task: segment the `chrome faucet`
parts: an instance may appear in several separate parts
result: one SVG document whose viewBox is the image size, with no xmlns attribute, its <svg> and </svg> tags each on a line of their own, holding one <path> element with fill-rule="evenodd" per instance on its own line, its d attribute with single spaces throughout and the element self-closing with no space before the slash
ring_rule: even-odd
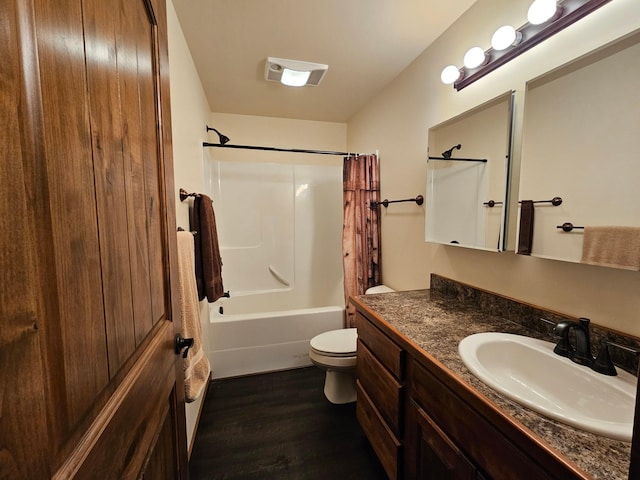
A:
<svg viewBox="0 0 640 480">
<path fill-rule="evenodd" d="M 590 320 L 586 318 L 581 318 L 576 322 L 567 320 L 557 323 L 553 330 L 560 338 L 559 342 L 554 349 L 554 353 L 568 358 L 578 364 L 587 366 L 599 373 L 612 376 L 617 375 L 615 368 L 609 356 L 607 341 L 603 343 L 597 358 L 594 358 L 591 352 L 590 326 Z M 575 348 L 571 343 L 569 335 L 571 330 L 575 330 Z"/>
</svg>

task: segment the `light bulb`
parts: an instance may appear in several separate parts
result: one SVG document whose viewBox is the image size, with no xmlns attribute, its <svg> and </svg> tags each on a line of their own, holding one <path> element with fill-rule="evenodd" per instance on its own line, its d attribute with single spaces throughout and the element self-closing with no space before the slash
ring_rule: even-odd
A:
<svg viewBox="0 0 640 480">
<path fill-rule="evenodd" d="M 557 10 L 557 0 L 535 0 L 529 8 L 527 16 L 530 24 L 537 25 L 541 24 L 552 18 L 555 14 Z"/>
<path fill-rule="evenodd" d="M 449 65 L 443 69 L 441 75 L 441 81 L 445 84 L 451 84 L 460 78 L 460 72 L 458 68 L 454 65 Z"/>
<path fill-rule="evenodd" d="M 503 50 L 515 44 L 517 44 L 522 35 L 521 33 L 516 31 L 515 28 L 509 25 L 506 25 L 499 28 L 494 34 L 491 40 L 492 48 L 497 51 Z"/>
<path fill-rule="evenodd" d="M 300 71 L 284 68 L 281 79 L 281 83 L 285 85 L 295 87 L 304 86 L 307 82 L 309 78 L 311 72 L 307 71 Z"/>
<path fill-rule="evenodd" d="M 468 50 L 464 56 L 464 63 L 465 67 L 470 68 L 475 68 L 481 65 L 485 62 L 485 53 L 481 47 L 473 47 Z"/>
</svg>

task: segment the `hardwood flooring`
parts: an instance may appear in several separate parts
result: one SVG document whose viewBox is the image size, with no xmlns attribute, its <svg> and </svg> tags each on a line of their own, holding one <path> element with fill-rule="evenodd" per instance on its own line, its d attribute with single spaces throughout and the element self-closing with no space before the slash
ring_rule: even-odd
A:
<svg viewBox="0 0 640 480">
<path fill-rule="evenodd" d="M 323 395 L 324 372 L 315 367 L 299 369 L 212 382 L 204 404 L 190 462 L 191 480 L 215 479 L 220 480 L 258 479 L 299 480 L 367 480 L 388 479 L 358 424 L 355 415 L 355 403 L 344 405 L 332 405 Z"/>
</svg>

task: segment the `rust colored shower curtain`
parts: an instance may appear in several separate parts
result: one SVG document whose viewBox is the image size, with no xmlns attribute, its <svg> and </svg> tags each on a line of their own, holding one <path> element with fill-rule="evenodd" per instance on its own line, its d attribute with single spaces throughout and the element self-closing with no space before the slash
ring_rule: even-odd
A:
<svg viewBox="0 0 640 480">
<path fill-rule="evenodd" d="M 379 201 L 380 193 L 379 169 L 376 155 L 354 155 L 344 158 L 343 169 L 343 190 L 344 208 L 343 231 L 343 259 L 345 299 L 347 303 L 345 322 L 345 327 L 355 327 L 355 309 L 348 303 L 349 297 L 364 294 L 367 288 L 380 284 L 381 274 L 380 270 L 381 260 L 380 242 L 381 238 L 379 211 L 379 207 L 374 208 L 370 207 L 372 201 Z"/>
</svg>

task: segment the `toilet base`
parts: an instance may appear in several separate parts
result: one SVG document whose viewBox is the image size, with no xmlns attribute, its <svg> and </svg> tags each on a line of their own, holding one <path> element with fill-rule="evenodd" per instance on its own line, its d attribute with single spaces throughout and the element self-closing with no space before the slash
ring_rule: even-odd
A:
<svg viewBox="0 0 640 480">
<path fill-rule="evenodd" d="M 342 404 L 351 403 L 356 401 L 356 395 L 355 370 L 345 370 L 341 371 L 331 370 L 327 370 L 325 379 L 324 390 L 325 397 L 333 404 Z"/>
</svg>

